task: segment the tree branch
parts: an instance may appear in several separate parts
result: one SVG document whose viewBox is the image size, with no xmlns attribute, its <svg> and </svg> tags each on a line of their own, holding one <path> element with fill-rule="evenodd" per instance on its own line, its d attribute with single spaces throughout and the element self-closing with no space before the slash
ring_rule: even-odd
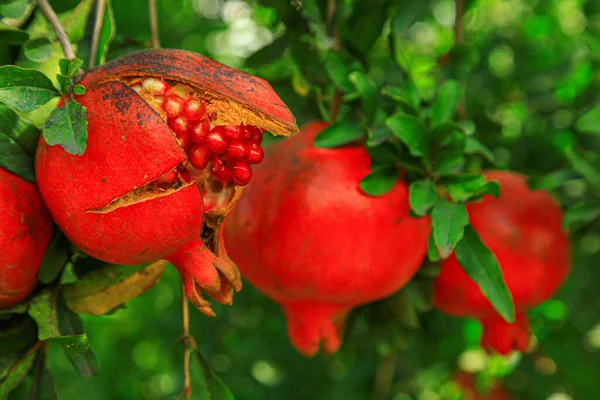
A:
<svg viewBox="0 0 600 400">
<path fill-rule="evenodd" d="M 96 0 L 96 4 L 94 28 L 93 33 L 91 45 L 91 50 L 89 64 L 89 69 L 96 65 L 96 61 L 99 43 L 99 38 L 102 27 L 105 12 L 106 8 L 106 0 Z"/>
<path fill-rule="evenodd" d="M 43 15 L 47 19 L 56 35 L 56 37 L 60 44 L 62 48 L 64 54 L 67 59 L 73 59 L 76 57 L 71 43 L 64 29 L 61 24 L 59 19 L 55 12 L 47 0 L 37 0 L 37 3 Z"/>
<path fill-rule="evenodd" d="M 157 49 L 161 47 L 160 43 L 159 32 L 157 13 L 156 4 L 156 0 L 148 0 L 149 13 L 150 21 L 151 36 L 152 48 Z"/>
<path fill-rule="evenodd" d="M 190 359 L 192 348 L 196 346 L 190 334 L 189 325 L 189 306 L 188 299 L 185 292 L 185 289 L 182 285 L 182 319 L 183 331 L 182 335 L 184 343 L 184 390 L 183 394 L 184 398 L 188 400 L 191 399 L 192 390 L 191 387 L 190 364 Z"/>
</svg>

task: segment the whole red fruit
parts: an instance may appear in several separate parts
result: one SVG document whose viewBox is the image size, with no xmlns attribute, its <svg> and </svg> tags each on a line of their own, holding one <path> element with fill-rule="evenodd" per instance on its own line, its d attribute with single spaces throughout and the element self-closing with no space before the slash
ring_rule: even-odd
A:
<svg viewBox="0 0 600 400">
<path fill-rule="evenodd" d="M 255 170 L 253 181 L 228 220 L 225 232 L 231 255 L 246 278 L 261 291 L 281 305 L 286 316 L 289 336 L 294 346 L 306 356 L 315 355 L 322 343 L 326 352 L 336 352 L 341 345 L 340 332 L 349 311 L 358 305 L 387 297 L 401 288 L 416 272 L 425 255 L 430 225 L 427 218 L 415 219 L 409 216 L 408 189 L 400 178 L 390 193 L 382 196 L 370 196 L 361 191 L 358 184 L 371 170 L 369 154 L 363 146 L 350 146 L 334 149 L 317 148 L 313 144 L 316 135 L 328 125 L 321 122 L 314 122 L 305 126 L 299 135 L 267 148 L 264 162 Z"/>
<path fill-rule="evenodd" d="M 37 281 L 36 277 L 45 252 L 52 236 L 53 226 L 50 216 L 43 203 L 37 188 L 35 185 L 5 170 L 0 167 L 0 210 L 2 210 L 2 229 L 0 229 L 0 283 L 0 309 L 9 307 L 23 300 L 34 288 Z"/>
<path fill-rule="evenodd" d="M 526 351 L 529 343 L 529 326 L 525 311 L 552 297 L 567 277 L 571 267 L 570 254 L 570 245 L 567 234 L 562 230 L 563 211 L 548 192 L 529 190 L 525 177 L 517 173 L 505 171 L 488 171 L 483 174 L 489 180 L 498 180 L 501 186 L 501 193 L 499 198 L 487 194 L 481 201 L 466 204 L 470 222 L 478 233 L 483 241 L 495 255 L 499 263 L 506 283 L 512 295 L 517 313 L 515 323 L 507 323 L 495 310 L 476 284 L 465 273 L 453 254 L 442 263 L 441 271 L 434 284 L 434 303 L 438 309 L 449 315 L 478 318 L 482 322 L 484 330 L 482 340 L 483 347 L 494 350 L 501 354 L 507 354 L 514 350 Z"/>
<path fill-rule="evenodd" d="M 288 135 L 297 129 L 292 114 L 265 81 L 223 65 L 201 55 L 181 50 L 162 49 L 137 51 L 117 58 L 87 74 L 82 82 L 88 91 L 76 99 L 87 108 L 88 134 L 87 149 L 83 155 L 71 155 L 58 146 L 49 146 L 41 139 L 37 151 L 37 177 L 41 193 L 52 215 L 62 230 L 73 243 L 92 256 L 111 263 L 128 265 L 166 259 L 177 267 L 190 300 L 205 314 L 214 315 L 208 301 L 202 298 L 200 288 L 219 302 L 231 304 L 233 291 L 242 288 L 239 272 L 226 254 L 221 233 L 221 222 L 234 206 L 242 191 L 227 175 L 231 164 L 215 155 L 211 158 L 223 168 L 219 177 L 212 174 L 210 164 L 198 171 L 188 161 L 186 140 L 203 140 L 195 135 L 190 139 L 189 131 L 201 123 L 208 127 L 251 125 L 260 131 Z M 194 149 L 205 144 L 195 142 Z"/>
</svg>

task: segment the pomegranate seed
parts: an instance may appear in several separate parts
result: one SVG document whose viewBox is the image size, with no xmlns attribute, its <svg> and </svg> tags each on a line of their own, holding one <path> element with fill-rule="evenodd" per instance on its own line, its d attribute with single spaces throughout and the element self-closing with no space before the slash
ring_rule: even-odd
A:
<svg viewBox="0 0 600 400">
<path fill-rule="evenodd" d="M 140 84 L 134 84 L 134 85 L 130 87 L 138 93 L 140 93 L 142 89 L 142 85 Z"/>
<path fill-rule="evenodd" d="M 210 131 L 210 122 L 206 119 L 202 119 L 194 125 L 192 125 L 190 132 L 190 139 L 195 143 L 203 143 L 206 139 Z"/>
<path fill-rule="evenodd" d="M 213 129 L 209 134 L 207 138 L 207 143 L 210 150 L 217 154 L 223 153 L 227 148 L 228 144 L 225 138 L 217 131 Z"/>
<path fill-rule="evenodd" d="M 210 159 L 212 154 L 209 149 L 205 146 L 196 144 L 189 150 L 188 154 L 188 158 L 193 167 L 199 170 L 205 169 Z"/>
<path fill-rule="evenodd" d="M 153 98 L 156 103 L 158 103 L 158 105 L 162 107 L 162 105 L 164 102 L 165 97 L 163 96 L 154 96 L 154 98 Z"/>
<path fill-rule="evenodd" d="M 180 169 L 179 172 L 180 176 L 185 182 L 189 182 L 191 179 L 191 172 L 186 169 Z"/>
<path fill-rule="evenodd" d="M 243 186 L 247 185 L 250 181 L 252 177 L 252 171 L 249 165 L 242 161 L 235 161 L 231 166 L 232 175 L 234 183 L 239 186 Z"/>
<path fill-rule="evenodd" d="M 164 101 L 162 105 L 163 110 L 166 112 L 169 118 L 175 118 L 179 116 L 181 112 L 183 107 L 184 101 L 183 99 L 177 96 L 170 95 L 165 97 Z"/>
<path fill-rule="evenodd" d="M 177 180 L 178 176 L 177 168 L 174 168 L 156 179 L 156 182 L 160 184 L 169 184 L 174 182 Z"/>
<path fill-rule="evenodd" d="M 255 126 L 247 125 L 245 127 L 244 125 L 244 130 L 248 133 L 250 141 L 261 143 L 263 139 L 263 135 L 261 130 Z"/>
<path fill-rule="evenodd" d="M 249 137 L 243 129 L 239 126 L 224 126 L 223 130 L 226 136 L 231 138 L 233 140 L 241 140 L 248 139 Z"/>
<path fill-rule="evenodd" d="M 177 84 L 171 88 L 168 93 L 170 95 L 177 96 L 185 100 L 187 100 L 194 95 L 194 90 L 188 86 L 181 84 Z"/>
<path fill-rule="evenodd" d="M 168 120 L 168 124 L 171 129 L 176 135 L 180 142 L 181 147 L 185 149 L 188 147 L 190 139 L 189 138 L 189 124 L 187 120 L 181 117 L 176 117 L 178 118 Z"/>
<path fill-rule="evenodd" d="M 169 89 L 169 85 L 165 82 L 157 78 L 146 78 L 142 84 L 142 88 L 153 95 L 165 95 Z"/>
<path fill-rule="evenodd" d="M 246 145 L 246 153 L 249 165 L 250 164 L 258 164 L 262 161 L 264 157 L 264 153 L 262 148 L 259 143 L 253 142 L 251 142 Z"/>
<path fill-rule="evenodd" d="M 212 157 L 210 172 L 220 181 L 224 183 L 228 183 L 231 179 L 231 173 L 230 169 L 225 166 L 220 158 L 216 155 Z"/>
<path fill-rule="evenodd" d="M 185 117 L 189 120 L 196 120 L 200 119 L 205 116 L 206 110 L 205 105 L 200 99 L 196 98 L 190 98 L 184 105 L 182 113 L 184 117 Z"/>
<path fill-rule="evenodd" d="M 242 159 L 242 160 L 246 158 L 246 147 L 242 142 L 238 141 L 232 141 L 229 146 L 226 150 L 224 154 L 228 159 Z"/>
</svg>

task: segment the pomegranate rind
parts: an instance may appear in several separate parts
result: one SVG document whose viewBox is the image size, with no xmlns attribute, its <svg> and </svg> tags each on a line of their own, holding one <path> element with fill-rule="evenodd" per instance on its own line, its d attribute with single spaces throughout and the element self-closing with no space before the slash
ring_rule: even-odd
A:
<svg viewBox="0 0 600 400">
<path fill-rule="evenodd" d="M 0 167 L 0 208 L 2 212 L 2 229 L 0 229 L 0 281 L 0 309 L 9 307 L 23 300 L 34 289 L 37 282 L 37 274 L 47 247 L 50 242 L 53 231 L 53 225 L 50 216 L 43 203 L 37 188 L 35 185 L 5 170 Z"/>
<path fill-rule="evenodd" d="M 107 80 L 126 79 L 138 77 L 154 77 L 180 82 L 201 92 L 209 114 L 216 112 L 219 118 L 212 122 L 218 125 L 252 125 L 276 135 L 288 136 L 298 131 L 294 116 L 268 83 L 262 79 L 227 66 L 202 55 L 179 49 L 148 49 L 132 52 L 114 59 L 99 67 L 92 69 L 81 84 L 93 84 Z"/>
</svg>

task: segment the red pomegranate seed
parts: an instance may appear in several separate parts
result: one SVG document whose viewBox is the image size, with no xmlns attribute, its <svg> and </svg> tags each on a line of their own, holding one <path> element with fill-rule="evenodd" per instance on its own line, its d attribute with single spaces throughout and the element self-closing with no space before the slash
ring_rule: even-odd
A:
<svg viewBox="0 0 600 400">
<path fill-rule="evenodd" d="M 210 123 L 207 119 L 203 119 L 192 125 L 190 132 L 190 139 L 195 143 L 204 143 L 210 131 Z"/>
<path fill-rule="evenodd" d="M 170 95 L 165 97 L 164 101 L 162 105 L 163 110 L 166 112 L 169 118 L 175 118 L 179 116 L 181 112 L 183 107 L 184 101 L 183 99 L 177 96 Z"/>
<path fill-rule="evenodd" d="M 210 172 L 220 181 L 224 183 L 228 183 L 231 179 L 232 175 L 230 169 L 224 165 L 221 159 L 216 155 L 212 157 Z"/>
<path fill-rule="evenodd" d="M 168 124 L 172 131 L 176 134 L 177 138 L 181 141 L 181 146 L 185 149 L 187 148 L 190 140 L 189 137 L 189 124 L 187 120 L 181 117 L 176 117 L 178 118 L 168 120 Z"/>
<path fill-rule="evenodd" d="M 173 169 L 162 175 L 156 179 L 156 182 L 160 184 L 169 184 L 174 182 L 177 180 L 178 176 L 177 168 L 173 168 Z"/>
<path fill-rule="evenodd" d="M 209 134 L 207 138 L 207 144 L 210 150 L 217 154 L 223 153 L 227 148 L 228 144 L 225 138 L 217 131 L 213 129 Z"/>
<path fill-rule="evenodd" d="M 226 150 L 224 154 L 228 159 L 242 159 L 242 160 L 246 158 L 246 147 L 242 142 L 238 141 L 232 141 L 229 146 Z"/>
<path fill-rule="evenodd" d="M 157 78 L 146 78 L 142 83 L 142 88 L 153 95 L 165 95 L 169 89 L 169 85 L 165 82 Z"/>
<path fill-rule="evenodd" d="M 261 130 L 258 128 L 254 126 L 249 125 L 245 125 L 244 128 L 248 133 L 250 141 L 261 143 L 263 139 L 263 135 Z"/>
<path fill-rule="evenodd" d="M 191 175 L 189 170 L 180 168 L 179 172 L 180 176 L 185 182 L 189 182 L 191 179 Z"/>
<path fill-rule="evenodd" d="M 250 181 L 252 177 L 252 171 L 249 165 L 242 161 L 236 161 L 230 166 L 234 183 L 239 186 L 243 186 L 247 185 Z"/>
<path fill-rule="evenodd" d="M 206 113 L 206 109 L 204 103 L 200 99 L 196 98 L 191 98 L 184 104 L 182 114 L 184 117 L 191 121 L 197 120 L 203 118 Z"/>
<path fill-rule="evenodd" d="M 193 167 L 199 170 L 205 169 L 212 155 L 209 149 L 204 145 L 195 144 L 188 152 L 188 158 Z"/>
<path fill-rule="evenodd" d="M 254 142 L 250 142 L 246 144 L 246 153 L 249 164 L 258 164 L 262 161 L 264 157 L 264 153 L 262 148 L 259 143 Z"/>
</svg>

